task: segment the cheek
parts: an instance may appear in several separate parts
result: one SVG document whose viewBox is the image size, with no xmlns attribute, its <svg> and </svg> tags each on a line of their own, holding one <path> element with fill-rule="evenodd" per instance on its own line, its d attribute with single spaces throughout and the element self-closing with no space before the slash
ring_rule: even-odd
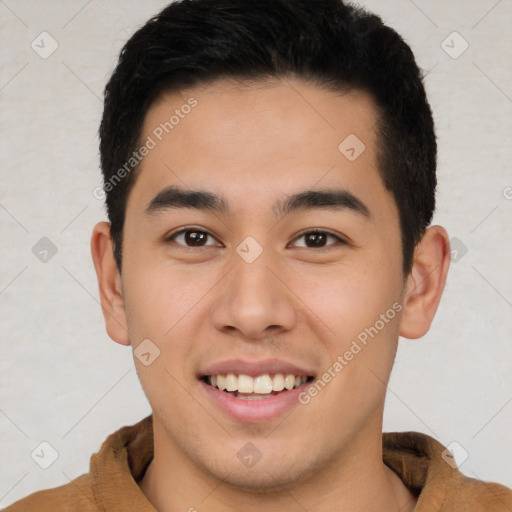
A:
<svg viewBox="0 0 512 512">
<path fill-rule="evenodd" d="M 124 287 L 128 325 L 133 347 L 136 369 L 143 388 L 152 407 L 163 412 L 172 403 L 180 407 L 187 399 L 187 394 L 183 390 L 192 384 L 191 355 L 198 350 L 200 338 L 195 331 L 201 323 L 192 321 L 193 315 L 201 314 L 201 300 L 211 285 L 199 276 L 194 279 L 189 272 L 180 271 L 175 268 L 167 268 L 156 265 L 144 265 L 127 262 Z M 159 355 L 148 365 L 137 355 L 144 351 L 137 346 L 144 340 L 151 340 L 150 351 Z"/>
<path fill-rule="evenodd" d="M 384 398 L 386 386 L 396 353 L 401 305 L 399 301 L 400 295 L 395 282 L 389 275 L 382 272 L 357 272 L 356 268 L 348 269 L 337 276 L 333 274 L 329 279 L 321 280 L 317 279 L 315 287 L 310 289 L 310 306 L 328 326 L 327 334 L 323 341 L 327 355 L 324 373 L 319 376 L 319 380 L 327 383 L 324 390 L 318 393 L 323 396 L 318 402 L 319 411 L 340 411 L 339 415 L 333 415 L 342 423 L 354 421 L 356 416 L 361 421 L 379 407 Z M 352 411 L 353 419 L 341 419 L 344 415 L 343 411 Z M 322 389 L 322 385 L 318 384 L 318 389 Z"/>
<path fill-rule="evenodd" d="M 401 305 L 400 300 L 400 273 L 392 266 L 382 261 L 378 262 L 369 257 L 365 265 L 362 258 L 357 264 L 343 266 L 328 274 L 309 280 L 308 291 L 304 290 L 309 306 L 322 320 L 326 325 L 324 343 L 327 355 L 325 371 L 331 373 L 326 378 L 334 383 L 325 394 L 323 404 L 327 407 L 360 407 L 362 397 L 367 397 L 369 410 L 380 403 L 385 387 L 382 383 L 388 380 L 396 352 Z M 347 389 L 351 390 L 350 394 L 346 394 Z"/>
<path fill-rule="evenodd" d="M 356 264 L 344 264 L 330 270 L 324 269 L 320 272 L 310 273 L 310 277 L 294 283 L 297 289 L 302 289 L 302 294 L 305 298 L 305 304 L 322 320 L 331 339 L 340 340 L 346 340 L 354 338 L 367 327 L 372 326 L 400 297 L 401 288 L 397 284 L 396 270 L 383 262 L 368 261 L 367 265 L 361 261 Z M 308 275 L 305 271 L 301 275 Z"/>
<path fill-rule="evenodd" d="M 174 364 L 178 359 L 183 358 L 200 343 L 199 336 L 193 334 L 201 323 L 192 321 L 199 315 L 204 315 L 205 298 L 218 279 L 217 273 L 205 267 L 189 265 L 185 266 L 173 265 L 167 262 L 145 262 L 142 254 L 138 257 L 134 257 L 126 262 L 123 286 L 128 325 L 132 343 L 136 345 L 148 337 L 157 345 L 165 359 Z M 172 358 L 167 354 L 172 352 Z"/>
</svg>

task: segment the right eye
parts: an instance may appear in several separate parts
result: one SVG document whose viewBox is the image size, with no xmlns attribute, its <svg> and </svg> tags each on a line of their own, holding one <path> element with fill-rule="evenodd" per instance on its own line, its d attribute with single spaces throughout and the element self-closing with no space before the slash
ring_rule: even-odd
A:
<svg viewBox="0 0 512 512">
<path fill-rule="evenodd" d="M 178 244 L 187 247 L 202 247 L 214 245 L 220 245 L 212 235 L 205 231 L 197 229 L 192 229 L 187 229 L 181 230 L 173 234 L 166 239 L 167 242 L 174 242 Z M 209 237 L 215 242 L 213 243 L 206 243 Z"/>
</svg>

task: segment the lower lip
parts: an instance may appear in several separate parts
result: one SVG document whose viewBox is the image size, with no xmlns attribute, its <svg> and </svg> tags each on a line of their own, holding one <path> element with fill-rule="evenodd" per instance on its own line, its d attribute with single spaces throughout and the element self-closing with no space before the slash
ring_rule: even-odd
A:
<svg viewBox="0 0 512 512">
<path fill-rule="evenodd" d="M 263 422 L 272 420 L 277 418 L 293 407 L 299 404 L 298 398 L 300 394 L 306 390 L 309 384 L 308 383 L 292 390 L 284 391 L 271 397 L 262 399 L 243 399 L 237 398 L 202 381 L 200 381 L 202 388 L 216 407 L 232 418 L 240 422 L 247 423 Z"/>
</svg>

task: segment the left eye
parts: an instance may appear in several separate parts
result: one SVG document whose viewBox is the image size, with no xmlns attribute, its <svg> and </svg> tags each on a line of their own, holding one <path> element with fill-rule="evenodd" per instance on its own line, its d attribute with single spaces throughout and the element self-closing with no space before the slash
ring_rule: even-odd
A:
<svg viewBox="0 0 512 512">
<path fill-rule="evenodd" d="M 208 233 L 204 231 L 192 229 L 189 229 L 180 231 L 169 237 L 168 241 L 173 241 L 181 245 L 184 245 L 190 247 L 200 247 L 212 245 L 218 245 L 218 242 Z M 206 243 L 209 237 L 214 243 Z"/>
<path fill-rule="evenodd" d="M 294 245 L 299 247 L 314 248 L 321 248 L 325 247 L 329 245 L 333 245 L 337 242 L 344 243 L 344 241 L 338 237 L 332 234 L 326 232 L 320 231 L 309 231 L 311 232 L 304 233 L 295 239 L 296 241 L 304 238 L 304 243 L 300 245 Z M 327 244 L 328 240 L 334 240 L 334 242 Z"/>
</svg>

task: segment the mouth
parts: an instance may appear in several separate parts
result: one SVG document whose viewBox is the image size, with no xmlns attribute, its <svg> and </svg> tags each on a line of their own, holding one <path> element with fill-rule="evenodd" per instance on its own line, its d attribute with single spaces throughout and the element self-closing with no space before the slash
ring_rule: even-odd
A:
<svg viewBox="0 0 512 512">
<path fill-rule="evenodd" d="M 257 400 L 268 399 L 288 392 L 299 388 L 314 380 L 313 376 L 296 375 L 291 373 L 287 374 L 280 373 L 270 374 L 262 374 L 254 377 L 249 375 L 243 374 L 227 373 L 225 374 L 204 375 L 201 380 L 206 384 L 235 398 L 245 400 Z"/>
<path fill-rule="evenodd" d="M 197 378 L 204 397 L 219 412 L 237 423 L 246 424 L 259 424 L 275 420 L 289 414 L 292 409 L 300 404 L 299 397 L 315 379 L 315 373 L 313 368 L 309 368 L 305 365 L 299 366 L 289 361 L 277 359 L 254 360 L 230 359 L 205 366 L 198 371 Z"/>
</svg>

